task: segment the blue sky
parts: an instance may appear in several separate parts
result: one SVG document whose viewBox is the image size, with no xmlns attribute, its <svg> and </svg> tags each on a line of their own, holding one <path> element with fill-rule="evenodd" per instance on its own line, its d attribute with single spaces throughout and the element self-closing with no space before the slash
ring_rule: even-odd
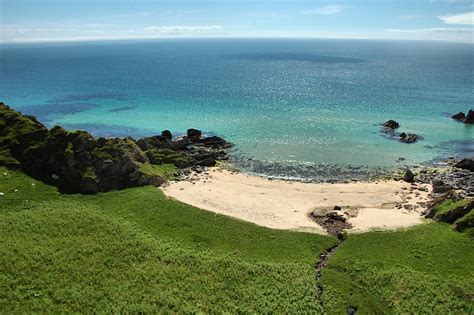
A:
<svg viewBox="0 0 474 315">
<path fill-rule="evenodd" d="M 246 0 L 223 0 L 217 1 L 183 0 L 94 0 L 0 0 L 0 41 L 6 42 L 68 41 L 81 40 L 161 38 L 178 37 L 299 37 L 389 39 L 441 40 L 473 43 L 474 31 L 474 0 L 358 0 L 348 1 L 262 0 L 258 1 Z"/>
</svg>

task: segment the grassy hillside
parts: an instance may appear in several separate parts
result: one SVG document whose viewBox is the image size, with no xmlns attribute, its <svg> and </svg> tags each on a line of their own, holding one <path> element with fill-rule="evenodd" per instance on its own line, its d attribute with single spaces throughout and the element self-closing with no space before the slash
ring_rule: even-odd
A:
<svg viewBox="0 0 474 315">
<path fill-rule="evenodd" d="M 314 264 L 322 250 L 336 244 L 333 238 L 312 234 L 273 230 L 203 211 L 167 198 L 155 187 L 144 187 L 91 195 L 60 195 L 55 189 L 19 173 L 0 168 L 0 205 L 0 313 L 37 312 L 154 312 L 158 311 L 185 312 L 265 312 L 318 313 L 322 311 L 316 293 Z M 361 313 L 388 312 L 445 313 L 449 311 L 457 313 L 473 312 L 474 280 L 474 248 L 469 233 L 459 233 L 443 223 L 432 223 L 396 232 L 374 232 L 349 236 L 330 260 L 322 275 L 324 311 L 328 313 L 344 313 L 347 305 L 356 306 Z"/>
<path fill-rule="evenodd" d="M 0 169 L 0 192 L 6 193 L 0 200 L 0 233 L 3 241 L 0 247 L 0 272 L 1 278 L 0 309 L 2 313 L 33 311 L 154 311 L 158 310 L 185 311 L 274 311 L 283 312 L 318 311 L 313 265 L 321 250 L 335 243 L 332 238 L 311 234 L 270 230 L 210 213 L 167 199 L 156 188 L 146 187 L 87 196 L 76 195 L 60 196 L 55 190 L 21 174 Z"/>
<path fill-rule="evenodd" d="M 355 306 L 363 313 L 429 313 L 440 314 L 453 313 L 466 314 L 474 312 L 474 243 L 467 233 L 455 232 L 450 225 L 443 223 L 431 223 L 403 230 L 388 232 L 374 232 L 349 236 L 330 260 L 327 268 L 323 270 L 322 276 L 325 292 L 323 299 L 327 301 L 326 310 L 331 311 L 342 310 L 347 305 Z"/>
</svg>

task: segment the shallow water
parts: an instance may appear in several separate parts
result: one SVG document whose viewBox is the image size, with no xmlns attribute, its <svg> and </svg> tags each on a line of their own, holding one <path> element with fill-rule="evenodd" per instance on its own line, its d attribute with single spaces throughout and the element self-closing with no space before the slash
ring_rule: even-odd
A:
<svg viewBox="0 0 474 315">
<path fill-rule="evenodd" d="M 191 127 L 223 136 L 236 144 L 235 159 L 252 158 L 254 162 L 244 161 L 240 165 L 278 165 L 279 172 L 294 165 L 356 166 L 393 168 L 400 166 L 399 158 L 404 157 L 403 164 L 415 164 L 449 156 L 474 155 L 474 128 L 451 120 L 448 114 L 471 109 L 474 103 L 474 45 L 438 43 L 334 40 L 235 40 L 165 40 L 161 41 L 6 45 L 1 46 L 0 93 L 2 101 L 25 113 L 33 114 L 50 126 L 60 124 L 72 129 L 86 129 L 97 135 L 139 136 L 153 134 L 167 128 L 178 134 Z M 405 144 L 385 138 L 380 132 L 380 123 L 393 118 L 401 123 L 400 131 L 422 134 L 424 140 L 415 144 Z M 272 172 L 271 166 L 257 168 L 263 172 Z"/>
</svg>

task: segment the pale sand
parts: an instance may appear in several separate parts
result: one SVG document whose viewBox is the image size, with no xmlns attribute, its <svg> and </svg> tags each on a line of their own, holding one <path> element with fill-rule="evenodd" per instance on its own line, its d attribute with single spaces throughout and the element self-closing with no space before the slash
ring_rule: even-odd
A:
<svg viewBox="0 0 474 315">
<path fill-rule="evenodd" d="M 309 213 L 316 209 L 333 209 L 336 205 L 341 207 L 353 216 L 348 220 L 353 226 L 352 231 L 361 232 L 373 229 L 391 229 L 415 225 L 422 222 L 420 215 L 421 207 L 411 211 L 396 208 L 397 203 L 408 201 L 414 205 L 419 201 L 426 201 L 428 193 L 416 190 L 410 191 L 410 184 L 400 181 L 383 181 L 370 183 L 358 182 L 343 184 L 320 184 L 293 182 L 278 180 L 274 180 L 213 168 L 206 174 L 200 174 L 196 182 L 183 181 L 173 182 L 161 189 L 166 195 L 188 204 L 217 213 L 226 215 L 270 228 L 306 231 L 325 234 L 325 230 L 309 218 Z M 421 195 L 415 197 L 415 191 Z"/>
</svg>

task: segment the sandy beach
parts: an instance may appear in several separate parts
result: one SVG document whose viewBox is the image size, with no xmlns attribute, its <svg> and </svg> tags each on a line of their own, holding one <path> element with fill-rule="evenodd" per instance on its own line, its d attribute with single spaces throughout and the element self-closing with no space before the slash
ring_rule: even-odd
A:
<svg viewBox="0 0 474 315">
<path fill-rule="evenodd" d="M 411 226 L 422 223 L 420 213 L 424 208 L 418 204 L 427 201 L 430 187 L 423 185 L 414 185 L 401 181 L 356 182 L 344 184 L 322 184 L 293 182 L 278 180 L 273 180 L 215 168 L 205 173 L 197 174 L 192 181 L 184 181 L 172 182 L 162 189 L 166 195 L 188 204 L 210 211 L 226 215 L 270 228 L 294 230 L 325 234 L 325 229 L 312 220 L 309 216 L 310 212 L 332 210 L 336 206 L 341 207 L 341 213 L 347 216 L 349 222 L 353 226 L 348 232 L 362 232 L 374 229 L 393 229 Z"/>
</svg>

